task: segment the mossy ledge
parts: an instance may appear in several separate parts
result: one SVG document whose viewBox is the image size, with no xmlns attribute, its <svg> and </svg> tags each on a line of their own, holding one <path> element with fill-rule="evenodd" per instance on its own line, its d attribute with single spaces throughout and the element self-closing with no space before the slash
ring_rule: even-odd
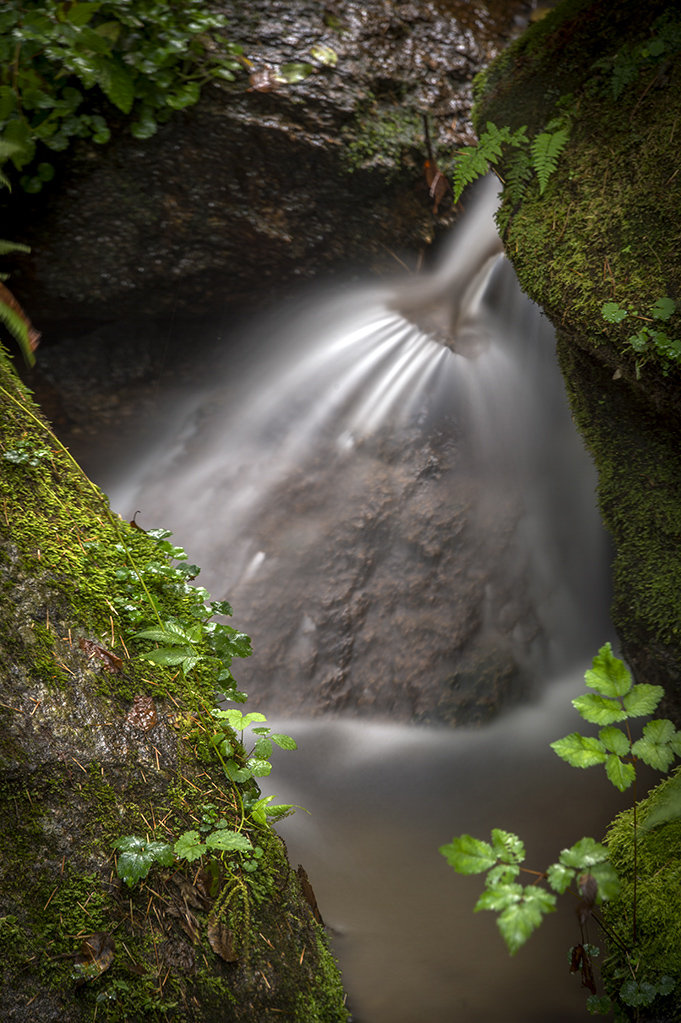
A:
<svg viewBox="0 0 681 1023">
<path fill-rule="evenodd" d="M 652 346 L 637 350 L 630 337 L 647 324 L 656 301 L 666 296 L 681 306 L 680 181 L 676 144 L 681 126 L 681 16 L 676 5 L 655 0 L 645 5 L 631 1 L 565 0 L 510 47 L 478 81 L 475 117 L 479 132 L 490 122 L 515 129 L 525 124 L 531 137 L 568 112 L 570 137 L 543 194 L 531 179 L 521 193 L 506 186 L 498 219 L 505 247 L 524 291 L 546 312 L 556 328 L 558 355 L 574 417 L 597 468 L 599 508 L 615 549 L 613 617 L 625 657 L 638 681 L 662 685 L 667 693 L 662 712 L 681 722 L 681 406 L 681 364 Z M 608 924 L 625 942 L 610 941 L 605 986 L 626 1019 L 681 1021 L 681 937 L 678 924 L 679 820 L 671 821 L 642 836 L 634 868 L 633 812 L 617 819 L 608 838 L 614 865 L 623 880 L 622 895 L 607 909 Z M 655 983 L 664 973 L 676 982 L 673 995 L 644 1009 L 627 1006 L 618 999 L 623 977 Z M 610 301 L 632 312 L 619 323 L 606 322 L 601 308 Z M 634 874 L 637 878 L 638 926 L 635 939 L 631 927 Z M 666 326 L 671 338 L 681 338 L 681 316 L 677 310 Z M 644 820 L 655 794 L 640 807 L 639 823 Z M 499 168 L 503 180 L 512 166 L 507 159 Z"/>
<path fill-rule="evenodd" d="M 636 352 L 628 337 L 646 321 L 630 315 L 619 325 L 605 322 L 601 306 L 610 301 L 648 317 L 657 300 L 666 295 L 681 305 L 679 222 L 681 175 L 676 173 L 681 91 L 681 61 L 667 50 L 657 59 L 635 57 L 660 35 L 664 18 L 672 38 L 681 39 L 681 16 L 674 5 L 656 0 L 644 5 L 627 0 L 614 5 L 598 0 L 566 0 L 519 39 L 487 71 L 478 84 L 476 122 L 480 131 L 487 121 L 516 128 L 525 123 L 532 135 L 567 108 L 571 119 L 570 139 L 542 196 L 535 182 L 527 186 L 520 202 L 505 197 L 501 212 L 506 250 L 524 291 L 543 308 L 556 327 L 559 357 L 575 419 L 598 470 L 600 509 L 615 546 L 613 619 L 627 660 L 639 680 L 664 685 L 677 717 L 681 708 L 681 463 L 678 441 L 681 418 L 680 363 L 663 358 L 657 351 Z M 615 97 L 613 74 L 624 63 L 631 80 Z M 666 327 L 672 336 L 681 338 L 681 315 L 677 310 Z"/>
<path fill-rule="evenodd" d="M 197 727 L 214 706 L 216 665 L 209 651 L 186 679 L 178 668 L 157 667 L 142 658 L 129 612 L 128 550 L 139 568 L 159 563 L 158 542 L 111 515 L 106 503 L 55 440 L 3 356 L 0 360 L 0 919 L 0 1018 L 35 1023 L 158 1020 L 252 1023 L 287 1019 L 299 1023 L 344 1023 L 348 1018 L 338 967 L 280 838 L 267 823 L 258 825 L 243 813 L 243 787 L 230 784 Z M 155 869 L 132 889 L 117 877 L 112 842 L 129 833 L 167 841 L 198 825 L 203 804 L 210 804 L 262 849 L 256 871 L 242 871 L 237 858 L 226 870 L 217 860 L 209 875 L 200 862 Z M 182 620 L 196 601 L 183 586 L 160 585 L 154 595 L 162 615 Z M 83 942 L 104 950 L 90 962 Z M 130 712 L 142 698 L 146 717 Z"/>
</svg>

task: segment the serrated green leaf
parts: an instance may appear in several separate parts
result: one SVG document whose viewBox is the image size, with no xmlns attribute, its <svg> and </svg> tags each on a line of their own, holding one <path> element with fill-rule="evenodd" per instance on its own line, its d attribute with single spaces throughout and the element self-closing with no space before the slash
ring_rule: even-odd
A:
<svg viewBox="0 0 681 1023">
<path fill-rule="evenodd" d="M 559 862 L 553 864 L 548 868 L 547 875 L 548 882 L 553 889 L 560 894 L 564 893 L 572 882 L 575 876 L 575 870 Z"/>
<path fill-rule="evenodd" d="M 649 738 L 645 737 L 640 739 L 632 745 L 632 753 L 654 769 L 665 772 L 669 769 L 674 760 L 674 754 L 669 744 L 665 743 L 659 743 L 652 741 Z"/>
<path fill-rule="evenodd" d="M 453 839 L 451 843 L 441 846 L 439 851 L 456 872 L 467 875 L 481 873 L 493 867 L 497 862 L 497 857 L 489 843 L 474 838 L 470 835 L 464 834 Z"/>
<path fill-rule="evenodd" d="M 595 693 L 586 693 L 570 701 L 584 719 L 591 723 L 606 725 L 625 719 L 627 715 L 621 705 L 616 701 Z"/>
<path fill-rule="evenodd" d="M 586 737 L 575 732 L 550 744 L 555 753 L 574 767 L 585 768 L 606 762 L 607 754 L 605 748 L 598 739 L 591 737 Z"/>
<path fill-rule="evenodd" d="M 222 829 L 212 833 L 206 837 L 206 844 L 208 848 L 223 852 L 224 851 L 250 852 L 253 848 L 251 841 L 245 835 L 231 830 Z"/>
<path fill-rule="evenodd" d="M 192 830 L 182 834 L 175 843 L 174 848 L 175 855 L 180 858 L 192 862 L 198 859 L 206 852 L 207 846 L 201 839 L 197 831 Z"/>
<path fill-rule="evenodd" d="M 629 717 L 635 717 L 644 716 L 653 713 L 664 695 L 664 687 L 648 684 L 636 684 L 623 698 L 623 703 Z"/>
<path fill-rule="evenodd" d="M 563 865 L 580 870 L 591 868 L 595 865 L 607 861 L 609 856 L 607 848 L 590 837 L 584 837 L 572 846 L 561 851 L 559 859 Z"/>
<path fill-rule="evenodd" d="M 502 862 L 511 864 L 523 862 L 525 858 L 525 848 L 523 843 L 516 834 L 496 828 L 491 831 L 493 849 L 497 856 Z"/>
<path fill-rule="evenodd" d="M 585 674 L 586 685 L 607 697 L 613 698 L 622 697 L 631 689 L 632 681 L 630 673 L 623 662 L 612 653 L 611 643 L 605 643 L 594 658 L 591 667 Z"/>
<path fill-rule="evenodd" d="M 174 861 L 172 846 L 166 843 L 156 841 L 148 842 L 137 836 L 124 836 L 113 843 L 113 848 L 118 851 L 117 864 L 117 875 L 130 887 L 147 876 L 154 863 L 158 863 L 164 866 L 171 866 Z"/>
<path fill-rule="evenodd" d="M 35 357 L 32 350 L 26 322 L 16 311 L 7 304 L 4 300 L 0 299 L 0 321 L 2 321 L 16 340 L 19 346 L 26 364 L 31 368 L 35 363 Z"/>
<path fill-rule="evenodd" d="M 491 888 L 498 884 L 509 884 L 520 874 L 520 865 L 507 863 L 503 863 L 493 867 L 489 870 L 485 881 L 486 887 Z"/>
<path fill-rule="evenodd" d="M 631 746 L 630 740 L 627 736 L 621 729 L 612 727 L 607 727 L 599 730 L 598 737 L 607 750 L 620 756 L 625 756 L 630 752 Z"/>
<path fill-rule="evenodd" d="M 544 193 L 550 177 L 556 169 L 558 158 L 568 141 L 569 133 L 565 127 L 553 132 L 543 132 L 537 135 L 532 141 L 530 147 L 533 165 L 538 178 L 540 195 Z"/>
<path fill-rule="evenodd" d="M 523 894 L 523 886 L 519 884 L 508 883 L 504 884 L 500 883 L 491 888 L 484 891 L 479 898 L 474 908 L 475 912 L 483 910 L 501 911 L 521 901 Z"/>
<path fill-rule="evenodd" d="M 540 925 L 544 914 L 555 910 L 555 897 L 542 889 L 526 887 L 525 896 L 521 901 L 510 906 L 503 911 L 497 921 L 499 929 L 511 955 L 517 951 Z"/>
<path fill-rule="evenodd" d="M 636 775 L 636 771 L 633 765 L 629 763 L 624 763 L 616 754 L 610 753 L 607 758 L 605 767 L 607 776 L 610 781 L 619 791 L 624 792 L 635 781 Z"/>
</svg>

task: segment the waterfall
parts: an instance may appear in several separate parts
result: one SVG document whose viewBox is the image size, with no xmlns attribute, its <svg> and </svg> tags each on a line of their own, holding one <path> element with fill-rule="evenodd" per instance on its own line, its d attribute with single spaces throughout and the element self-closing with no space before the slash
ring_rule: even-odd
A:
<svg viewBox="0 0 681 1023">
<path fill-rule="evenodd" d="M 346 283 L 320 295 L 306 291 L 273 316 L 256 319 L 236 338 L 226 328 L 207 351 L 204 383 L 160 414 L 164 433 L 118 475 L 104 467 L 97 476 L 122 515 L 141 510 L 141 524 L 168 526 L 202 570 L 200 583 L 235 606 L 237 624 L 252 636 L 256 656 L 241 667 L 240 681 L 253 698 L 279 713 L 341 712 L 390 716 L 391 720 L 462 722 L 489 717 L 499 707 L 534 692 L 547 678 L 583 658 L 602 638 L 606 625 L 607 551 L 594 503 L 594 473 L 570 420 L 555 359 L 552 328 L 521 292 L 502 255 L 493 219 L 497 193 L 492 180 L 482 186 L 433 270 L 375 284 Z"/>
<path fill-rule="evenodd" d="M 519 832 L 528 847 L 528 865 L 542 869 L 585 832 L 599 837 L 618 803 L 609 784 L 559 762 L 547 745 L 578 724 L 569 699 L 579 691 L 586 662 L 609 634 L 607 550 L 595 508 L 593 468 L 572 425 L 557 367 L 551 327 L 521 293 L 509 266 L 499 254 L 493 219 L 495 191 L 485 186 L 433 269 L 375 284 L 347 282 L 326 290 L 302 291 L 274 315 L 255 318 L 235 335 L 227 322 L 203 351 L 204 378 L 158 404 L 155 427 L 124 466 L 93 464 L 92 474 L 120 512 L 147 527 L 165 525 L 203 568 L 200 583 L 235 606 L 235 623 L 254 637 L 255 657 L 234 667 L 250 704 L 299 740 L 299 753 L 279 752 L 263 790 L 306 809 L 280 825 L 293 861 L 305 864 L 340 960 L 356 1023 L 449 1023 L 456 1018 L 471 1023 L 572 1023 L 584 1017 L 584 996 L 567 972 L 566 950 L 577 938 L 571 906 L 551 918 L 513 961 L 509 960 L 490 914 L 472 914 L 479 885 L 452 872 L 436 849 L 461 831 L 487 837 L 492 826 Z"/>
</svg>

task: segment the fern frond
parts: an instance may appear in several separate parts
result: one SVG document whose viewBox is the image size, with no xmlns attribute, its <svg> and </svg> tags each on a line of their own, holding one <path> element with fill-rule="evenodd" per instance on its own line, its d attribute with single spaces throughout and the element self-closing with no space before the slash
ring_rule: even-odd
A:
<svg viewBox="0 0 681 1023">
<path fill-rule="evenodd" d="M 478 145 L 458 151 L 453 177 L 454 200 L 457 202 L 466 186 L 489 172 L 490 168 L 499 162 L 505 145 L 516 147 L 527 144 L 526 125 L 513 132 L 508 126 L 497 127 L 493 122 L 487 122 L 486 130 L 480 134 Z"/>
<path fill-rule="evenodd" d="M 531 145 L 532 166 L 538 177 L 540 195 L 544 192 L 550 177 L 556 169 L 558 157 L 567 143 L 569 136 L 568 128 L 562 128 L 554 132 L 542 132 L 532 140 Z"/>
<path fill-rule="evenodd" d="M 35 363 L 35 357 L 32 350 L 29 332 L 29 327 L 25 319 L 0 297 L 0 319 L 17 341 L 27 366 L 32 367 Z"/>
<path fill-rule="evenodd" d="M 466 147 L 465 149 L 458 151 L 453 173 L 453 180 L 454 202 L 458 201 L 466 186 L 478 178 L 487 174 L 489 167 L 488 158 L 480 147 Z"/>
<path fill-rule="evenodd" d="M 4 255 L 13 252 L 19 252 L 28 253 L 31 251 L 29 246 L 25 245 L 26 244 L 12 242 L 4 239 L 0 239 L 0 255 Z"/>
</svg>

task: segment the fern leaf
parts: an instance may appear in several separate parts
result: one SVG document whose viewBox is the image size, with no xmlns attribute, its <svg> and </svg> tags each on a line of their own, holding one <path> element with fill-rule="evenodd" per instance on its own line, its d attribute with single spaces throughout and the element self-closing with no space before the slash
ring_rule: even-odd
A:
<svg viewBox="0 0 681 1023">
<path fill-rule="evenodd" d="M 569 132 L 565 127 L 553 132 L 542 132 L 532 140 L 531 147 L 532 164 L 538 178 L 540 194 L 544 193 L 550 177 L 556 169 L 558 158 L 567 143 L 569 136 Z"/>
<path fill-rule="evenodd" d="M 489 163 L 487 157 L 480 147 L 468 147 L 458 152 L 453 174 L 453 181 L 454 201 L 457 202 L 466 186 L 478 178 L 484 176 L 489 171 Z"/>
<path fill-rule="evenodd" d="M 0 297 L 0 319 L 17 341 L 21 350 L 24 359 L 27 365 L 31 368 L 35 363 L 35 357 L 32 350 L 28 327 L 24 319 Z"/>
<path fill-rule="evenodd" d="M 1 239 L 0 240 L 0 255 L 4 255 L 13 252 L 19 252 L 28 253 L 31 251 L 29 246 L 21 243 L 17 243 Z"/>
</svg>

